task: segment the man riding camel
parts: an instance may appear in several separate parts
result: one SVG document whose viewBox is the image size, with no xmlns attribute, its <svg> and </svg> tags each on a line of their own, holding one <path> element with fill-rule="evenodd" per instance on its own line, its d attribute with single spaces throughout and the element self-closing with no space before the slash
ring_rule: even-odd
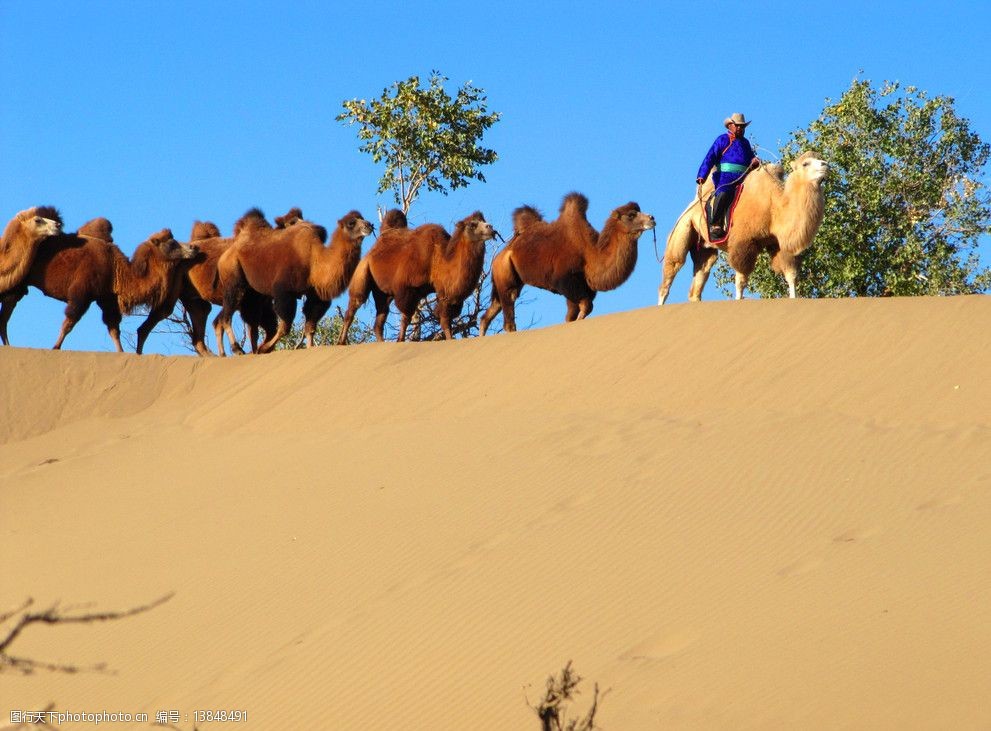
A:
<svg viewBox="0 0 991 731">
<path fill-rule="evenodd" d="M 758 166 L 761 162 L 754 153 L 749 142 L 745 137 L 746 127 L 750 124 L 741 113 L 734 113 L 723 121 L 728 132 L 719 136 L 714 142 L 707 153 L 699 169 L 696 180 L 699 186 L 703 185 L 711 169 L 715 167 L 713 174 L 714 191 L 708 217 L 710 240 L 717 241 L 724 239 L 727 233 L 723 226 L 726 215 L 735 196 L 737 188 L 749 170 Z"/>
</svg>

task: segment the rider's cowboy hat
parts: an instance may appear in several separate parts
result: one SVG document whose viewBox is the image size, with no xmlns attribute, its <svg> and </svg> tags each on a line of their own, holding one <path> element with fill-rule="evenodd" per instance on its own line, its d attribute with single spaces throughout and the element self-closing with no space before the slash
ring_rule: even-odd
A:
<svg viewBox="0 0 991 731">
<path fill-rule="evenodd" d="M 724 127 L 727 127 L 731 123 L 735 124 L 739 126 L 745 127 L 751 123 L 746 120 L 744 115 L 740 113 L 733 113 L 732 115 L 724 120 Z"/>
</svg>

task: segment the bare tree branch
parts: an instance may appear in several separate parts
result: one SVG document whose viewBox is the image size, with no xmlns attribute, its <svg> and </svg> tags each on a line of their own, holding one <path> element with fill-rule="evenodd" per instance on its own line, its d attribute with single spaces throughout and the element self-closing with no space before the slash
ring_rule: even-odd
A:
<svg viewBox="0 0 991 731">
<path fill-rule="evenodd" d="M 33 605 L 33 599 L 29 598 L 19 610 L 4 614 L 0 622 L 5 622 L 19 614 L 21 615 L 0 642 L 0 672 L 4 666 L 10 666 L 26 674 L 38 669 L 73 673 L 83 670 L 103 671 L 106 664 L 100 664 L 86 668 L 70 665 L 51 664 L 9 655 L 7 650 L 26 627 L 36 623 L 49 624 L 60 624 L 101 622 L 121 619 L 148 611 L 166 602 L 174 596 L 174 591 L 147 604 L 121 611 L 95 612 L 77 615 L 69 615 L 62 612 L 73 611 L 72 607 L 61 609 L 58 601 L 39 613 L 27 611 Z"/>
</svg>

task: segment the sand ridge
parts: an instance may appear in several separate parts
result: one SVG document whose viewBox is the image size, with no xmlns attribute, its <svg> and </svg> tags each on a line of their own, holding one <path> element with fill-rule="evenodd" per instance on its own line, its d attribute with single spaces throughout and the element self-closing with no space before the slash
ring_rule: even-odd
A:
<svg viewBox="0 0 991 731">
<path fill-rule="evenodd" d="M 991 389 L 987 368 L 991 299 L 964 297 L 873 300 L 724 302 L 645 309 L 537 331 L 457 342 L 325 348 L 230 360 L 0 349 L 0 540 L 1 610 L 27 597 L 124 609 L 175 590 L 175 598 L 151 612 L 110 625 L 37 628 L 17 640 L 17 653 L 51 661 L 110 664 L 115 674 L 0 674 L 0 725 L 11 708 L 159 709 L 244 708 L 251 728 L 540 728 L 524 697 L 537 697 L 546 677 L 572 658 L 580 674 L 610 690 L 598 716 L 602 728 L 985 728 L 991 721 L 991 577 L 986 570 L 991 540 Z"/>
</svg>

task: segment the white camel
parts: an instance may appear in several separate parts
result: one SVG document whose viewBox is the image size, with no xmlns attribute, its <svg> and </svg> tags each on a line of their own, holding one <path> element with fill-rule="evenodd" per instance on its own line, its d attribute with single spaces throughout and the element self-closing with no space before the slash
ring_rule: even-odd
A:
<svg viewBox="0 0 991 731">
<path fill-rule="evenodd" d="M 828 163 L 805 151 L 791 163 L 791 174 L 785 180 L 781 165 L 767 163 L 748 175 L 734 209 L 728 238 L 716 248 L 709 243 L 702 204 L 712 187 L 711 179 L 706 182 L 698 198 L 683 211 L 668 237 L 664 256 L 662 282 L 659 288 L 659 305 L 663 305 L 668 296 L 672 281 L 690 254 L 693 262 L 694 274 L 689 293 L 690 301 L 700 301 L 702 290 L 721 249 L 726 252 L 729 264 L 735 270 L 736 299 L 741 300 L 760 251 L 767 251 L 771 257 L 771 268 L 785 277 L 791 298 L 796 298 L 795 287 L 798 274 L 798 256 L 810 246 L 822 222 L 825 196 L 820 185 L 828 170 Z"/>
</svg>

